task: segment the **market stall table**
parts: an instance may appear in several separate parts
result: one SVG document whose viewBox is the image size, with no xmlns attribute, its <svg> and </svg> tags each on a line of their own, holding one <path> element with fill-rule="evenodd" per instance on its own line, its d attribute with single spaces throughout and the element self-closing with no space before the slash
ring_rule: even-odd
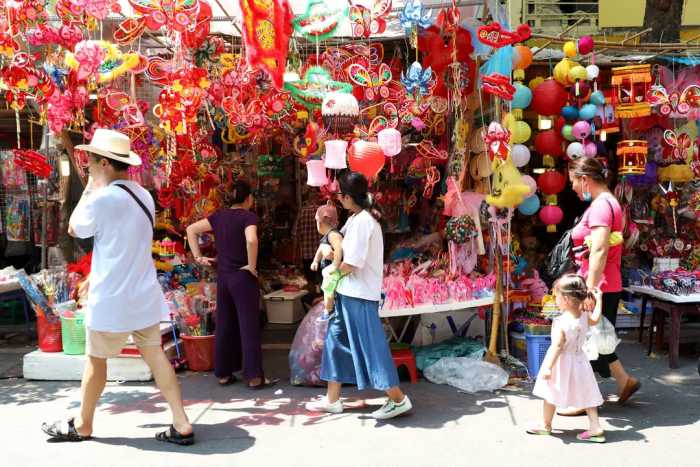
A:
<svg viewBox="0 0 700 467">
<path fill-rule="evenodd" d="M 393 309 L 380 308 L 379 315 L 389 327 L 392 337 L 396 342 L 400 342 L 403 338 L 413 317 L 418 315 L 422 315 L 479 308 L 493 305 L 494 301 L 494 296 L 487 297 L 461 302 L 450 302 L 443 304 L 431 304 L 421 305 L 414 307 L 409 307 Z M 408 317 L 399 335 L 390 322 L 388 318 L 401 317 L 404 316 Z"/>
<path fill-rule="evenodd" d="M 639 332 L 642 336 L 647 300 L 651 300 L 653 311 L 652 322 L 649 333 L 648 354 L 651 354 L 654 337 L 654 328 L 658 329 L 656 337 L 656 347 L 658 351 L 663 343 L 663 338 L 665 318 L 665 314 L 669 313 L 671 317 L 669 344 L 669 368 L 678 368 L 681 316 L 686 313 L 700 314 L 700 294 L 676 295 L 661 291 L 651 287 L 637 286 L 630 286 L 625 290 L 642 296 L 641 319 Z"/>
</svg>

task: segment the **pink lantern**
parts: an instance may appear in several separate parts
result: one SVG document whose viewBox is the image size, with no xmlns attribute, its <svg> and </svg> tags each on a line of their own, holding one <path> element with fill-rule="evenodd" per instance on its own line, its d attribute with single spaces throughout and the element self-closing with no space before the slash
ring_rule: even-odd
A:
<svg viewBox="0 0 700 467">
<path fill-rule="evenodd" d="M 394 128 L 386 128 L 378 132 L 377 137 L 377 142 L 382 149 L 386 157 L 393 157 L 401 152 L 402 146 L 401 133 Z"/>
<path fill-rule="evenodd" d="M 592 142 L 588 142 L 585 146 L 585 156 L 588 157 L 594 157 L 596 156 L 598 152 L 596 143 Z"/>
<path fill-rule="evenodd" d="M 328 181 L 326 174 L 326 169 L 322 160 L 309 160 L 306 162 L 307 170 L 307 183 L 309 186 L 320 187 L 326 185 Z"/>
<path fill-rule="evenodd" d="M 538 188 L 537 182 L 536 182 L 534 178 L 528 175 L 523 175 L 522 178 L 523 183 L 527 185 L 530 189 L 530 191 L 527 196 L 531 196 L 535 194 Z"/>
<path fill-rule="evenodd" d="M 347 168 L 346 153 L 348 143 L 344 140 L 329 140 L 324 142 L 325 152 L 324 164 L 326 168 L 339 170 Z"/>
<path fill-rule="evenodd" d="M 551 233 L 557 232 L 556 225 L 562 221 L 563 217 L 563 212 L 559 206 L 549 205 L 544 207 L 540 211 L 539 216 L 542 221 L 547 225 L 547 231 Z"/>
<path fill-rule="evenodd" d="M 588 137 L 591 133 L 591 124 L 586 121 L 577 121 L 573 126 L 573 134 L 575 138 L 579 140 L 583 140 Z"/>
</svg>

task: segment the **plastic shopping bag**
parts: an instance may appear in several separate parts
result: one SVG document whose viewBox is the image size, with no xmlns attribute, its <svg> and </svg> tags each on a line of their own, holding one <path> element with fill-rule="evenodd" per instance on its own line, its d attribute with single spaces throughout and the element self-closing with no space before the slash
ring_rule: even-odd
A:
<svg viewBox="0 0 700 467">
<path fill-rule="evenodd" d="M 292 385 L 320 386 L 326 383 L 320 379 L 320 371 L 321 361 L 329 320 L 319 320 L 324 311 L 324 303 L 321 301 L 308 312 L 297 329 L 288 358 L 290 369 L 290 381 Z"/>
<path fill-rule="evenodd" d="M 616 348 L 620 341 L 616 334 L 615 329 L 611 322 L 606 318 L 603 315 L 597 325 L 592 328 L 592 334 L 595 341 L 598 353 L 602 355 L 608 355 L 614 353 Z"/>
<path fill-rule="evenodd" d="M 509 375 L 500 367 L 490 363 L 465 357 L 444 357 L 425 369 L 424 376 L 431 382 L 438 384 L 447 384 L 469 393 L 474 393 L 480 391 L 493 391 L 502 387 L 508 383 Z"/>
<path fill-rule="evenodd" d="M 602 315 L 597 325 L 590 327 L 587 335 L 587 339 L 583 347 L 584 352 L 589 360 L 597 360 L 599 355 L 608 355 L 613 353 L 620 341 L 616 334 L 615 329 L 611 322 Z"/>
</svg>

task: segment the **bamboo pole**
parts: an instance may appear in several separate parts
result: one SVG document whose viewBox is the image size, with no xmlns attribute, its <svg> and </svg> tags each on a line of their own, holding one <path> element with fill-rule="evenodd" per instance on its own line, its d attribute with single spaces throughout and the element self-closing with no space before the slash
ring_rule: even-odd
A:
<svg viewBox="0 0 700 467">
<path fill-rule="evenodd" d="M 541 51 L 545 49 L 557 39 L 560 39 L 566 34 L 572 30 L 582 22 L 583 22 L 585 18 L 579 18 L 576 22 L 563 31 L 557 36 L 553 36 L 554 38 L 545 43 L 545 44 L 532 54 L 534 58 L 537 54 Z M 535 37 L 534 33 L 531 37 Z"/>
<path fill-rule="evenodd" d="M 485 356 L 485 360 L 496 365 L 500 365 L 500 360 L 498 356 L 497 344 L 498 338 L 498 331 L 500 326 L 501 316 L 501 309 L 503 288 L 501 262 L 502 258 L 499 244 L 495 249 L 495 260 L 496 283 L 493 308 L 492 314 L 491 331 L 488 350 Z"/>
</svg>

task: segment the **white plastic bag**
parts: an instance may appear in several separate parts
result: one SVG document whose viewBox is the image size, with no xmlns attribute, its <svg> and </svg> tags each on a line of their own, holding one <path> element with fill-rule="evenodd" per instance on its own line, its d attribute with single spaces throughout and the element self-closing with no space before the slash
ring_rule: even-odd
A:
<svg viewBox="0 0 700 467">
<path fill-rule="evenodd" d="M 593 327 L 593 335 L 595 340 L 598 353 L 602 355 L 608 355 L 614 353 L 616 348 L 620 341 L 616 334 L 615 329 L 611 322 L 602 315 L 599 323 Z"/>
<path fill-rule="evenodd" d="M 615 329 L 611 322 L 602 315 L 597 325 L 590 327 L 587 336 L 587 340 L 583 347 L 583 349 L 589 360 L 596 360 L 599 355 L 608 355 L 613 353 L 620 341 L 616 334 Z"/>
<path fill-rule="evenodd" d="M 474 393 L 480 391 L 493 391 L 502 387 L 508 383 L 508 373 L 499 367 L 490 363 L 465 357 L 444 357 L 424 370 L 424 376 L 431 382 L 438 384 L 447 384 L 469 393 Z"/>
</svg>

